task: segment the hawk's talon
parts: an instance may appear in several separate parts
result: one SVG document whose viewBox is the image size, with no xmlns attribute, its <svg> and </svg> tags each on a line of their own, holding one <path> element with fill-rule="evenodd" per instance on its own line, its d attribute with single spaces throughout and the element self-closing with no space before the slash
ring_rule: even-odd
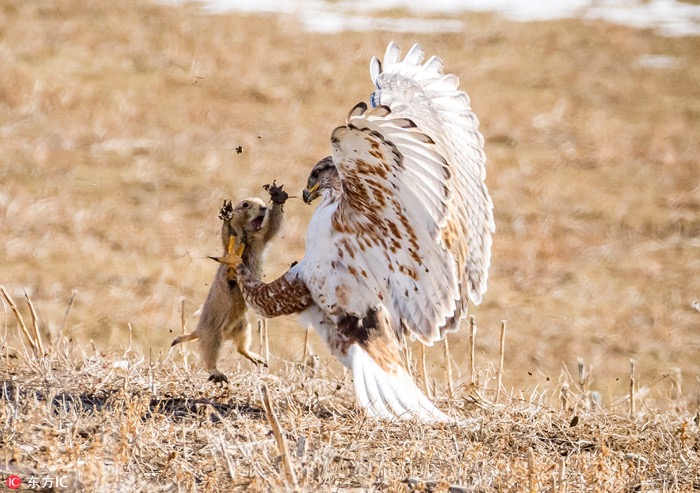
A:
<svg viewBox="0 0 700 493">
<path fill-rule="evenodd" d="M 237 237 L 230 235 L 229 238 L 229 242 L 226 255 L 219 257 L 208 257 L 218 262 L 226 265 L 233 269 L 244 262 L 243 261 L 242 256 L 245 249 L 245 244 L 243 243 L 238 244 Z"/>
</svg>

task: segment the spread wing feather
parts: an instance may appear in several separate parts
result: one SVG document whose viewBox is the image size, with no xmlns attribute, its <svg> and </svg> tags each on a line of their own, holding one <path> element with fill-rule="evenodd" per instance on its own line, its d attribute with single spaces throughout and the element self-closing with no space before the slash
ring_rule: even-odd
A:
<svg viewBox="0 0 700 493">
<path fill-rule="evenodd" d="M 433 140 L 414 125 L 403 124 L 382 106 L 379 111 L 373 110 L 360 114 L 355 110 L 351 111 L 346 126 L 335 129 L 332 138 L 334 161 L 341 177 L 343 193 L 334 216 L 337 239 L 342 244 L 357 244 L 352 262 L 358 266 L 372 265 L 377 284 L 371 287 L 378 297 L 378 301 L 386 305 L 395 329 L 401 331 L 402 325 L 423 340 L 430 341 L 436 337 L 437 328 L 444 325 L 456 308 L 454 292 L 458 289 L 458 279 L 450 253 L 443 243 L 441 231 L 449 217 L 448 205 L 452 194 L 445 181 L 451 174 L 443 156 L 437 152 Z"/>
<path fill-rule="evenodd" d="M 377 89 L 371 96 L 372 104 L 389 106 L 394 115 L 411 119 L 418 128 L 433 139 L 437 150 L 449 164 L 453 175 L 448 184 L 453 195 L 448 203 L 449 217 L 442 229 L 443 241 L 453 256 L 459 278 L 458 305 L 450 323 L 439 332 L 441 337 L 445 330 L 454 330 L 469 299 L 478 305 L 486 288 L 491 255 L 492 234 L 495 229 L 492 210 L 493 206 L 485 185 L 485 155 L 483 149 L 484 140 L 478 129 L 479 121 L 472 111 L 468 95 L 459 89 L 459 79 L 453 74 L 443 74 L 443 63 L 438 57 L 432 57 L 422 66 L 423 50 L 415 44 L 402 61 L 398 45 L 392 42 L 387 48 L 383 65 L 376 59 L 372 59 L 370 73 Z"/>
<path fill-rule="evenodd" d="M 350 112 L 346 125 L 335 130 L 332 137 L 333 157 L 343 185 L 343 194 L 334 216 L 337 238 L 342 244 L 356 246 L 350 271 L 359 271 L 358 266 L 371 265 L 374 272 L 361 282 L 377 296 L 373 302 L 386 304 L 396 332 L 408 330 L 409 335 L 429 344 L 444 337 L 444 331 L 456 329 L 470 299 L 477 304 L 486 288 L 487 272 L 490 262 L 491 234 L 494 229 L 491 201 L 484 183 L 485 167 L 483 141 L 467 95 L 458 89 L 459 79 L 452 74 L 443 74 L 443 61 L 433 56 L 423 65 L 424 53 L 420 45 L 414 45 L 402 61 L 398 45 L 390 43 L 382 62 L 372 59 L 370 73 L 378 89 L 371 96 L 371 111 L 362 102 Z M 347 307 L 362 315 L 362 306 Z M 355 300 L 361 303 L 373 300 Z"/>
</svg>

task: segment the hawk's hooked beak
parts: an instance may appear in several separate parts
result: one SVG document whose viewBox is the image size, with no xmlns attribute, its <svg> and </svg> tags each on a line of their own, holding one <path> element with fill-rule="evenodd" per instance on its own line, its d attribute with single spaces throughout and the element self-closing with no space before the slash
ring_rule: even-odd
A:
<svg viewBox="0 0 700 493">
<path fill-rule="evenodd" d="M 314 199 L 316 198 L 318 194 L 316 193 L 319 187 L 319 183 L 314 184 L 310 189 L 306 187 L 303 191 L 303 199 L 306 204 L 311 204 Z"/>
</svg>

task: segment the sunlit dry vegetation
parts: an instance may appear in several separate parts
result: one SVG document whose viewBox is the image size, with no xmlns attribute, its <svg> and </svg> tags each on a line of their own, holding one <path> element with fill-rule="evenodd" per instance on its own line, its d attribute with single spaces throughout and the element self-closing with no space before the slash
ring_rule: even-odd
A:
<svg viewBox="0 0 700 493">
<path fill-rule="evenodd" d="M 182 365 L 145 357 L 128 349 L 110 359 L 88 351 L 69 359 L 56 355 L 39 360 L 21 358 L 5 360 L 0 375 L 0 418 L 2 422 L 2 473 L 30 477 L 58 476 L 73 491 L 393 491 L 505 491 L 690 491 L 700 486 L 698 422 L 688 412 L 637 413 L 631 418 L 600 410 L 576 385 L 561 394 L 567 402 L 562 406 L 548 407 L 536 392 L 525 396 L 502 396 L 497 403 L 480 388 L 471 388 L 470 397 L 436 402 L 451 415 L 466 418 L 465 423 L 452 425 L 409 425 L 405 423 L 379 423 L 356 412 L 350 379 L 336 377 L 308 365 L 290 364 L 273 374 L 262 371 L 232 373 L 227 387 L 214 387 Z M 278 428 L 286 446 L 287 470 L 281 458 L 274 430 Z M 269 389 L 273 418 L 267 417 L 264 402 L 265 387 Z"/>
<path fill-rule="evenodd" d="M 664 38 L 650 31 L 577 21 L 517 24 L 486 15 L 464 14 L 464 33 L 418 35 L 377 32 L 322 34 L 304 32 L 293 18 L 259 15 L 206 15 L 197 6 L 167 7 L 138 2 L 8 1 L 0 6 L 0 282 L 14 299 L 31 333 L 31 319 L 24 293 L 33 301 L 49 359 L 35 357 L 5 299 L 0 313 L 3 471 L 54 468 L 82 475 L 81 484 L 148 489 L 148 483 L 216 491 L 232 475 L 238 488 L 276 489 L 287 482 L 262 404 L 261 383 L 268 385 L 292 450 L 304 436 L 308 449 L 291 461 L 305 488 L 356 487 L 406 488 L 399 480 L 414 476 L 485 489 L 526 490 L 533 480 L 539 488 L 601 489 L 690 489 L 699 484 L 697 417 L 700 356 L 700 38 Z M 478 324 L 475 353 L 480 378 L 471 386 L 466 329 L 450 337 L 457 399 L 447 402 L 441 346 L 428 350 L 429 372 L 442 407 L 473 421 L 465 428 L 378 426 L 355 414 L 349 380 L 335 364 L 313 377 L 293 363 L 303 359 L 304 332 L 293 317 L 269 321 L 271 371 L 262 373 L 233 354 L 221 362 L 232 383 L 224 390 L 208 385 L 194 355 L 166 351 L 181 328 L 181 305 L 190 330 L 217 266 L 205 257 L 220 251 L 218 209 L 224 199 L 264 194 L 260 186 L 275 179 L 298 195 L 314 162 L 328 153 L 330 133 L 355 103 L 369 96 L 368 63 L 393 38 L 406 50 L 416 40 L 445 60 L 446 69 L 458 74 L 480 120 L 489 160 L 487 182 L 494 200 L 497 229 L 488 291 L 482 305 L 470 309 Z M 305 226 L 313 209 L 298 200 L 288 201 L 286 225 L 268 254 L 267 279 L 275 277 L 303 255 Z M 502 396 L 494 405 L 500 320 L 508 320 Z M 636 360 L 636 414 L 628 419 L 630 358 Z M 59 357 L 56 341 L 62 334 L 70 354 Z M 562 389 L 569 385 L 572 398 L 562 410 Z M 327 352 L 312 338 L 313 349 L 324 362 Z M 578 360 L 587 380 L 579 384 Z"/>
</svg>

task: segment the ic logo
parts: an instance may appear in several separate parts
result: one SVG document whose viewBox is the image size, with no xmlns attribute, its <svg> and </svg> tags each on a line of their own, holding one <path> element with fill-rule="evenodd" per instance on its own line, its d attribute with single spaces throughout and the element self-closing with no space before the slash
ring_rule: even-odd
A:
<svg viewBox="0 0 700 493">
<path fill-rule="evenodd" d="M 19 489 L 21 485 L 22 482 L 20 477 L 15 475 L 11 475 L 7 478 L 6 483 L 7 487 L 14 490 L 15 489 Z"/>
</svg>

